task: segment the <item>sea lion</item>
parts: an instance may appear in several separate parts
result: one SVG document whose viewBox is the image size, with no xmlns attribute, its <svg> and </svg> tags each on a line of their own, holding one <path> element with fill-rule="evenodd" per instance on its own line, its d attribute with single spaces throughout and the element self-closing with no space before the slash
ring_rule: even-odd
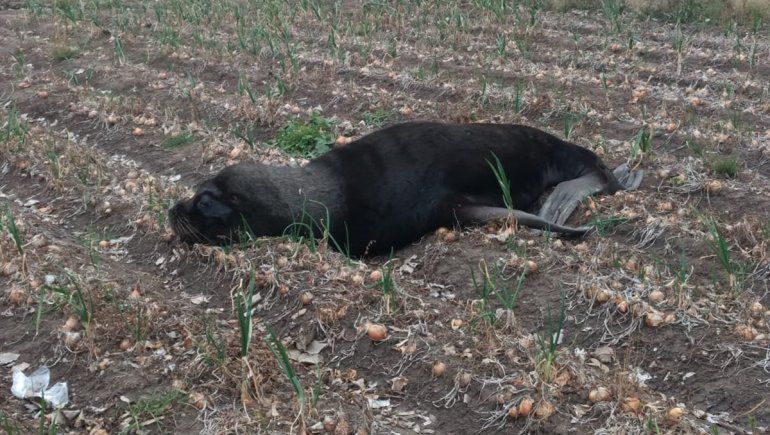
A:
<svg viewBox="0 0 770 435">
<path fill-rule="evenodd" d="M 301 167 L 276 167 L 254 163 L 242 163 L 228 167 L 201 185 L 191 199 L 178 202 L 169 211 L 171 226 L 181 240 L 190 243 L 229 243 L 237 233 L 247 232 L 252 236 L 279 236 L 298 228 L 311 228 L 330 237 L 331 245 L 351 256 L 358 257 L 383 253 L 405 246 L 438 227 L 472 224 L 509 216 L 498 181 L 490 165 L 498 159 L 509 180 L 513 212 L 519 224 L 569 235 L 582 235 L 592 227 L 569 228 L 563 224 L 583 198 L 596 193 L 610 194 L 622 189 L 635 189 L 641 181 L 642 171 L 632 172 L 624 164 L 612 172 L 594 152 L 532 127 L 506 124 L 450 124 L 435 122 L 412 122 L 391 126 L 369 134 L 320 156 Z M 540 196 L 552 186 L 556 186 L 537 215 L 527 212 Z"/>
</svg>

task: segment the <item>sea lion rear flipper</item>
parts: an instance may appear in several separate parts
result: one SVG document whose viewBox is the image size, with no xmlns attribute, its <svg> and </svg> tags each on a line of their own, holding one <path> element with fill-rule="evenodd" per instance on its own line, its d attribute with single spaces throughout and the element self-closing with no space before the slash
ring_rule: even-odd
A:
<svg viewBox="0 0 770 435">
<path fill-rule="evenodd" d="M 596 173 L 591 173 L 578 178 L 559 183 L 547 199 L 540 212 L 539 217 L 547 221 L 560 225 L 564 224 L 580 202 L 586 197 L 600 191 L 605 188 L 606 183 Z"/>
<path fill-rule="evenodd" d="M 624 163 L 614 169 L 613 173 L 614 175 L 625 190 L 634 190 L 640 186 L 644 173 L 644 170 L 631 171 L 627 163 Z"/>
<path fill-rule="evenodd" d="M 582 235 L 593 229 L 593 227 L 587 226 L 575 228 L 553 223 L 546 220 L 540 217 L 520 210 L 511 210 L 501 207 L 475 206 L 465 206 L 456 210 L 456 216 L 461 224 L 473 224 L 484 223 L 491 220 L 508 218 L 511 214 L 516 218 L 518 224 L 532 228 L 551 231 L 568 235 Z"/>
</svg>

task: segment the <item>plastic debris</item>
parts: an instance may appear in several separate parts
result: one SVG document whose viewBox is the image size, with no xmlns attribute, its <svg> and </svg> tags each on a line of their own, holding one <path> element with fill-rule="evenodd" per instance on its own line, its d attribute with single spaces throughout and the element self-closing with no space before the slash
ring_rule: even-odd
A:
<svg viewBox="0 0 770 435">
<path fill-rule="evenodd" d="M 389 399 L 375 399 L 369 398 L 368 401 L 370 408 L 373 409 L 386 408 L 391 406 L 391 403 Z"/>
<path fill-rule="evenodd" d="M 41 366 L 28 376 L 18 369 L 13 371 L 13 384 L 11 390 L 14 396 L 21 399 L 25 399 L 33 397 L 40 397 L 55 408 L 60 408 L 66 405 L 69 401 L 68 394 L 68 387 L 66 382 L 58 382 L 50 388 L 48 388 L 50 380 L 50 372 L 49 368 L 45 366 Z"/>
<path fill-rule="evenodd" d="M 15 353 L 2 352 L 4 353 L 0 353 L 0 366 L 5 365 L 7 365 L 16 361 L 20 355 Z"/>
</svg>

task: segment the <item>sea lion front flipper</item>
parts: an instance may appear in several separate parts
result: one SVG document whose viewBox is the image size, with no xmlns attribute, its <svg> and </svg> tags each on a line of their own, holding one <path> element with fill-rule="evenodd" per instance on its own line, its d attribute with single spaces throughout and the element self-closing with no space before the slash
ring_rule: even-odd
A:
<svg viewBox="0 0 770 435">
<path fill-rule="evenodd" d="M 586 197 L 600 191 L 605 188 L 606 183 L 596 173 L 591 173 L 581 177 L 559 183 L 554 190 L 549 196 L 540 211 L 539 217 L 547 221 L 559 225 L 563 225 L 581 201 Z"/>
<path fill-rule="evenodd" d="M 548 221 L 538 216 L 519 210 L 512 210 L 502 207 L 476 206 L 469 205 L 461 207 L 455 211 L 456 216 L 461 224 L 475 224 L 484 223 L 491 220 L 508 218 L 511 214 L 515 217 L 518 224 L 529 227 L 573 236 L 582 235 L 593 229 L 591 226 L 577 227 L 579 228 L 565 226 Z"/>
<path fill-rule="evenodd" d="M 625 190 L 635 190 L 641 183 L 644 174 L 644 170 L 631 171 L 627 163 L 623 163 L 612 171 L 614 175 Z"/>
</svg>

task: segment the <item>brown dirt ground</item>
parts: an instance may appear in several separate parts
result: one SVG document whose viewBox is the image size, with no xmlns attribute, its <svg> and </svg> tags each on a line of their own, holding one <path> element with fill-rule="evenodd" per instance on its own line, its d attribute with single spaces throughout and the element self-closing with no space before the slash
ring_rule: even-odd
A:
<svg viewBox="0 0 770 435">
<path fill-rule="evenodd" d="M 25 434 L 51 422 L 52 415 L 39 417 L 37 406 L 10 395 L 12 366 L 50 366 L 53 381 L 67 380 L 71 395 L 58 431 L 78 433 L 284 433 L 291 432 L 463 434 L 495 432 L 576 433 L 762 433 L 770 424 L 770 256 L 770 47 L 767 23 L 753 33 L 750 24 L 682 24 L 624 14 L 620 31 L 611 31 L 601 10 L 556 12 L 512 5 L 497 19 L 490 2 L 296 2 L 59 1 L 52 10 L 46 2 L 0 2 L 0 200 L 3 212 L 0 240 L 0 352 L 19 356 L 0 369 L 0 430 Z M 248 249 L 186 247 L 171 238 L 163 218 L 167 206 L 226 164 L 245 159 L 287 165 L 292 159 L 271 146 L 250 147 L 231 132 L 244 125 L 253 128 L 256 142 L 267 142 L 293 117 L 306 118 L 314 108 L 337 123 L 337 134 L 355 138 L 384 125 L 415 119 L 527 123 L 556 133 L 597 151 L 612 167 L 630 159 L 648 172 L 639 191 L 596 199 L 593 210 L 581 206 L 572 221 L 622 216 L 628 221 L 582 240 L 552 240 L 522 228 L 510 235 L 499 226 L 452 230 L 453 242 L 433 233 L 394 255 L 397 309 L 391 313 L 371 272 L 383 269 L 386 257 L 351 263 L 334 251 L 281 240 L 260 240 Z M 524 272 L 528 259 L 538 266 L 528 273 L 512 315 L 501 310 L 493 326 L 484 319 L 470 273 L 482 263 L 500 266 L 507 288 Z M 264 339 L 270 324 L 288 349 L 304 352 L 312 341 L 325 342 L 318 365 L 291 361 L 305 394 L 319 399 L 300 413 L 294 391 Z M 243 363 L 234 298 L 247 286 L 250 268 L 256 271 L 253 342 Z M 565 290 L 565 319 L 552 373 L 546 372 L 537 337 L 548 337 L 548 312 L 559 312 L 560 289 Z M 712 247 L 702 216 L 714 218 L 729 250 L 730 275 Z M 651 150 L 632 158 L 633 137 L 644 127 L 651 133 Z M 64 325 L 77 311 L 76 287 L 87 296 L 90 318 Z M 365 332 L 367 322 L 386 324 L 388 339 L 374 343 Z M 190 133 L 193 142 L 173 149 L 161 146 L 168 137 Z M 531 416 L 508 417 L 526 397 L 536 402 Z M 714 169 L 717 161 L 733 158 L 738 168 L 732 177 Z M 23 257 L 11 236 L 9 215 L 21 229 Z M 606 400 L 589 401 L 589 393 L 601 387 L 610 391 Z M 441 377 L 431 373 L 437 361 L 447 368 Z M 238 81 L 248 83 L 255 92 L 253 102 Z M 676 42 L 684 36 L 683 55 L 677 55 Z M 657 314 L 664 320 L 657 326 L 646 324 Z M 300 301 L 306 291 L 314 296 L 307 305 Z M 492 296 L 491 311 L 502 308 Z"/>
</svg>

